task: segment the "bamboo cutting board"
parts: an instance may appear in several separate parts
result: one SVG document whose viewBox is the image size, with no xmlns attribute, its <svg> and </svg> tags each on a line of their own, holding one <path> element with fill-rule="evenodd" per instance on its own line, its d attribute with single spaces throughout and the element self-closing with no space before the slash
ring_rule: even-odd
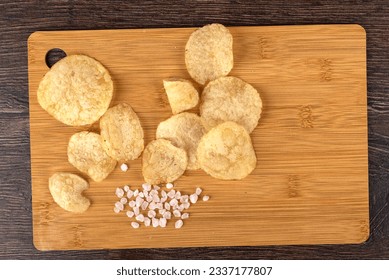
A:
<svg viewBox="0 0 389 280">
<path fill-rule="evenodd" d="M 48 178 L 56 171 L 79 172 L 67 162 L 66 148 L 70 135 L 83 129 L 66 126 L 49 116 L 37 103 L 36 93 L 39 82 L 48 69 L 45 63 L 45 56 L 50 49 L 59 48 L 70 54 L 85 54 L 95 58 L 109 69 L 116 87 L 114 103 L 128 102 L 139 116 L 145 131 L 145 143 L 154 139 L 157 124 L 172 115 L 162 85 L 163 78 L 176 77 L 189 78 L 184 61 L 184 46 L 194 28 L 82 31 L 35 32 L 28 40 L 31 148 L 32 195 L 34 243 L 39 250 L 155 247 L 222 246 L 298 244 L 361 243 L 369 237 L 366 69 L 366 42 L 364 29 L 357 25 L 314 25 L 310 26 L 246 27 L 230 27 L 234 40 L 234 68 L 230 74 L 242 78 L 260 91 L 264 106 L 263 114 L 258 126 L 251 135 L 258 160 L 256 170 L 242 181 L 223 181 L 211 178 L 202 171 L 188 171 L 176 183 L 176 189 L 192 194 L 196 186 L 201 186 L 211 198 L 208 202 L 199 202 L 190 208 L 190 218 L 179 231 L 170 223 L 167 228 L 148 228 L 132 229 L 125 213 L 115 214 L 112 207 L 116 201 L 115 188 L 127 184 L 138 186 L 143 183 L 140 159 L 130 162 L 130 170 L 124 174 L 119 167 L 102 183 L 90 182 L 90 188 L 86 193 L 93 203 L 85 214 L 69 214 L 55 204 L 48 190 Z M 87 129 L 95 130 L 97 125 Z"/>
</svg>

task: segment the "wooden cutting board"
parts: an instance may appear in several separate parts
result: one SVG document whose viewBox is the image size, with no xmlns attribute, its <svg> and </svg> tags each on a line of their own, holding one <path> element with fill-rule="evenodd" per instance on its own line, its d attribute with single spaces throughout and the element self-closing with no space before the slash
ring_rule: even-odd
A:
<svg viewBox="0 0 389 280">
<path fill-rule="evenodd" d="M 32 194 L 34 244 L 39 250 L 155 247 L 231 246 L 297 244 L 361 243 L 369 237 L 366 66 L 366 32 L 358 25 L 313 25 L 309 26 L 238 27 L 229 28 L 234 38 L 234 68 L 230 74 L 242 78 L 260 91 L 264 106 L 263 114 L 258 126 L 251 135 L 258 160 L 256 169 L 242 181 L 223 181 L 212 178 L 202 171 L 188 171 L 177 182 L 177 189 L 189 193 L 198 185 L 212 198 L 207 202 L 199 202 L 190 208 L 190 218 L 181 230 L 176 230 L 171 222 L 167 228 L 148 228 L 132 229 L 125 213 L 115 214 L 112 207 L 116 201 L 115 188 L 127 184 L 138 186 L 143 183 L 140 159 L 130 162 L 130 170 L 124 174 L 118 166 L 106 180 L 100 183 L 90 182 L 90 188 L 85 194 L 94 202 L 85 214 L 74 214 L 64 211 L 53 201 L 48 189 L 48 178 L 56 171 L 79 172 L 67 162 L 66 148 L 70 135 L 83 129 L 64 125 L 49 116 L 37 103 L 36 92 L 40 80 L 49 69 L 44 62 L 49 49 L 60 48 L 68 54 L 85 54 L 95 58 L 109 69 L 116 87 L 114 103 L 128 102 L 138 114 L 145 130 L 146 144 L 154 139 L 158 123 L 170 117 L 171 113 L 162 84 L 163 78 L 176 77 L 189 78 L 184 61 L 184 45 L 194 28 L 81 31 L 35 32 L 28 40 L 31 148 Z M 85 129 L 96 130 L 97 125 Z"/>
</svg>

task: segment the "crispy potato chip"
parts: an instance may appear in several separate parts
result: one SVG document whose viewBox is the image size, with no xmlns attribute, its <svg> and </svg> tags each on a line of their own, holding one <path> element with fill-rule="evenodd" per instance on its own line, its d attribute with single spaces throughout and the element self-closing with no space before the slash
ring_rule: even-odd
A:
<svg viewBox="0 0 389 280">
<path fill-rule="evenodd" d="M 186 152 L 182 149 L 174 146 L 170 141 L 163 139 L 158 139 L 149 143 L 146 147 L 143 153 L 143 163 L 142 172 L 146 183 L 154 184 L 167 183 L 172 182 L 179 178 L 184 172 L 187 166 L 188 161 Z"/>
<path fill-rule="evenodd" d="M 208 130 L 226 121 L 233 121 L 245 127 L 248 132 L 251 133 L 257 125 L 262 111 L 262 101 L 256 89 L 247 83 L 238 78 L 229 76 L 230 77 L 222 77 L 209 83 L 204 89 L 202 95 L 202 102 L 200 106 L 200 113 L 204 127 Z"/>
<path fill-rule="evenodd" d="M 164 87 L 171 107 L 173 114 L 177 114 L 183 111 L 188 110 L 194 107 L 198 104 L 199 96 L 198 92 L 191 82 L 187 80 L 183 79 L 168 79 L 163 81 Z"/>
<path fill-rule="evenodd" d="M 199 144 L 197 152 L 198 160 L 202 169 L 213 177 L 220 179 L 227 180 L 242 179 L 244 178 L 253 171 L 256 165 L 256 157 L 250 137 L 245 128 L 233 122 L 226 122 L 211 129 L 208 133 L 204 135 Z"/>
<path fill-rule="evenodd" d="M 191 77 L 197 82 L 202 85 L 217 78 L 228 75 L 233 67 L 233 38 L 228 29 L 220 24 L 210 24 L 194 31 L 187 42 L 185 50 L 185 61 L 187 69 Z"/>
<path fill-rule="evenodd" d="M 84 190 L 88 189 L 89 185 L 88 182 L 79 176 L 71 173 L 63 172 L 57 172 L 52 175 L 49 179 L 49 189 L 52 196 L 55 202 L 62 208 L 67 211 L 78 213 L 84 212 L 88 209 L 90 205 L 90 201 L 85 197 L 81 194 Z"/>
<path fill-rule="evenodd" d="M 144 148 L 144 135 L 143 130 L 137 115 L 129 105 L 122 103 L 111 108 L 106 112 L 100 120 L 101 137 L 103 141 L 102 143 L 103 147 L 109 156 L 119 161 L 126 161 L 135 159 L 139 157 Z"/>
<path fill-rule="evenodd" d="M 107 154 L 102 146 L 102 140 L 100 135 L 92 132 L 83 131 L 83 132 L 76 133 L 70 138 L 67 151 L 68 157 L 68 161 L 75 167 L 82 172 L 85 173 L 96 182 L 99 182 L 103 180 L 112 172 L 116 165 L 117 161 L 113 159 Z"/>
<path fill-rule="evenodd" d="M 85 55 L 70 55 L 57 62 L 45 75 L 39 85 L 37 95 L 38 101 L 42 108 L 59 121 L 65 124 L 73 126 L 79 126 L 91 124 L 98 120 L 105 112 L 109 107 L 113 94 L 113 83 L 109 73 L 99 62 Z"/>
<path fill-rule="evenodd" d="M 206 131 L 202 124 L 200 117 L 198 115 L 191 113 L 181 113 L 170 118 L 164 121 L 159 124 L 156 133 L 156 139 L 162 138 L 166 139 L 170 141 L 176 146 L 183 149 L 187 152 L 188 158 L 188 164 L 187 169 L 190 170 L 200 169 L 196 154 L 198 144 L 200 140 Z"/>
</svg>

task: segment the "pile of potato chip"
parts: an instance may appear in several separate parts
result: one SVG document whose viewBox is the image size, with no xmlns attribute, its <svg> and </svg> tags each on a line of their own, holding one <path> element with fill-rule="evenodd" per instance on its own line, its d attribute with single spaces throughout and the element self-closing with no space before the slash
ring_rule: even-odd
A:
<svg viewBox="0 0 389 280">
<path fill-rule="evenodd" d="M 130 105 L 123 103 L 110 108 L 114 89 L 111 77 L 107 69 L 93 58 L 83 55 L 70 55 L 56 63 L 45 75 L 39 85 L 37 95 L 39 104 L 51 115 L 62 123 L 73 126 L 83 126 L 92 124 L 100 119 L 100 134 L 88 131 L 78 132 L 71 136 L 67 149 L 68 160 L 74 167 L 94 181 L 99 182 L 105 179 L 114 169 L 118 161 L 124 162 L 138 158 L 144 149 L 144 133 L 139 118 Z M 55 202 L 64 209 L 73 212 L 83 212 L 87 210 L 90 204 L 89 200 L 82 195 L 82 191 L 89 187 L 88 182 L 76 174 L 61 172 L 57 172 L 49 178 L 49 188 Z"/>
<path fill-rule="evenodd" d="M 213 177 L 225 180 L 243 179 L 253 171 L 256 165 L 256 155 L 249 135 L 257 125 L 262 111 L 262 102 L 258 92 L 253 86 L 236 77 L 227 76 L 233 67 L 233 39 L 228 29 L 220 24 L 209 24 L 192 33 L 186 45 L 185 52 L 185 63 L 190 76 L 200 85 L 204 87 L 200 98 L 195 86 L 189 80 L 179 79 L 168 79 L 163 81 L 164 86 L 173 114 L 171 118 L 160 123 L 156 132 L 156 138 L 168 140 L 177 148 L 166 150 L 167 143 L 156 140 L 147 146 L 143 158 L 143 175 L 148 183 L 166 183 L 177 179 L 183 174 L 185 169 L 191 170 L 202 169 Z M 193 113 L 183 112 L 197 106 L 201 98 L 200 111 L 200 116 Z M 183 157 L 185 151 L 188 158 L 186 167 Z"/>
<path fill-rule="evenodd" d="M 262 102 L 256 88 L 236 77 L 228 76 L 233 66 L 233 39 L 228 29 L 220 24 L 209 24 L 193 32 L 187 42 L 185 49 L 185 64 L 190 75 L 200 86 L 204 86 L 200 99 L 197 89 L 189 80 L 172 78 L 164 80 L 163 84 L 172 110 L 173 116 L 159 124 L 156 133 L 156 140 L 150 142 L 144 149 L 144 134 L 139 118 L 130 105 L 123 103 L 110 108 L 114 89 L 112 79 L 107 69 L 93 58 L 83 55 L 70 55 L 56 63 L 46 74 L 40 82 L 37 94 L 39 104 L 51 115 L 62 123 L 73 126 L 86 126 L 100 120 L 100 134 L 87 131 L 77 132 L 70 138 L 67 149 L 68 161 L 78 170 L 97 182 L 104 180 L 114 169 L 118 161 L 125 162 L 136 159 L 143 153 L 142 162 L 142 171 L 146 184 L 161 184 L 173 182 L 183 175 L 186 170 L 196 170 L 200 168 L 215 178 L 226 180 L 243 179 L 252 172 L 256 165 L 256 155 L 249 135 L 257 125 L 261 114 Z M 89 200 L 81 195 L 82 191 L 88 188 L 88 182 L 76 174 L 57 172 L 49 178 L 49 189 L 55 201 L 66 210 L 74 212 L 85 212 L 90 204 Z M 199 115 L 185 111 L 196 107 L 201 99 Z"/>
</svg>

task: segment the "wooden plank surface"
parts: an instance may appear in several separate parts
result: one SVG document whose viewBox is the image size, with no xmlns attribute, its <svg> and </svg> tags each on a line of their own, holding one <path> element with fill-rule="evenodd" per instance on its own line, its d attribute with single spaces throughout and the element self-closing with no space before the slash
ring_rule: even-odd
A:
<svg viewBox="0 0 389 280">
<path fill-rule="evenodd" d="M 115 201 L 114 189 L 123 184 L 138 185 L 142 183 L 140 159 L 130 163 L 130 172 L 122 173 L 118 168 L 102 183 L 92 183 L 87 193 L 94 205 L 84 214 L 78 215 L 64 212 L 52 201 L 47 186 L 48 177 L 55 171 L 77 171 L 67 162 L 66 147 L 69 137 L 79 129 L 63 125 L 51 118 L 38 104 L 35 93 L 40 79 L 48 69 L 45 63 L 45 55 L 51 48 L 61 48 L 68 54 L 82 53 L 94 57 L 104 64 L 112 74 L 116 87 L 114 103 L 129 102 L 138 114 L 145 130 L 146 143 L 153 139 L 158 123 L 171 115 L 162 86 L 162 79 L 174 76 L 189 78 L 184 66 L 184 45 L 193 28 L 50 32 L 36 32 L 28 41 L 29 65 L 32 193 L 34 245 L 41 250 L 68 249 L 203 246 L 301 244 L 358 243 L 367 240 L 369 233 L 367 150 L 366 65 L 365 32 L 359 25 L 319 25 L 313 26 L 245 27 L 230 27 L 234 40 L 235 65 L 231 74 L 249 82 L 260 91 L 264 104 L 264 113 L 252 137 L 258 160 L 257 167 L 251 175 L 242 181 L 222 181 L 213 179 L 201 171 L 189 171 L 177 183 L 177 189 L 188 192 L 200 184 L 212 198 L 208 203 L 198 203 L 190 209 L 191 217 L 179 232 L 171 226 L 164 229 L 144 228 L 138 231 L 131 228 L 125 215 L 115 215 L 112 210 Z"/>
</svg>

